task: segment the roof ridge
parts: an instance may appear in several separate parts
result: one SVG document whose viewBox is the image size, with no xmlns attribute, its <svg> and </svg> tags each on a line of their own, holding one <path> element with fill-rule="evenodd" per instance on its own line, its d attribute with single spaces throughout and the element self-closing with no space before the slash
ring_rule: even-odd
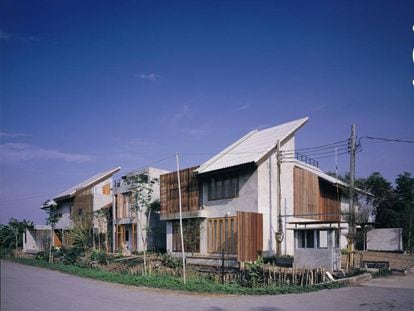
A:
<svg viewBox="0 0 414 311">
<path fill-rule="evenodd" d="M 229 153 L 228 152 L 236 147 L 249 138 L 254 135 L 254 134 L 259 132 L 260 131 L 256 129 L 249 132 L 232 144 L 219 153 L 209 160 L 198 167 L 199 168 L 194 171 L 198 172 L 205 169 L 213 163 L 225 155 Z"/>
</svg>

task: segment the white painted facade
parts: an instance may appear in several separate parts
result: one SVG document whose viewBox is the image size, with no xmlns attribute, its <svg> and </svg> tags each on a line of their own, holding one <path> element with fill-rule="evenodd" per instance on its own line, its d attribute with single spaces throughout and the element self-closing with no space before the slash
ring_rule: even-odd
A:
<svg viewBox="0 0 414 311">
<path fill-rule="evenodd" d="M 165 170 L 151 167 L 147 167 L 147 168 L 135 170 L 128 173 L 114 183 L 113 210 L 113 242 L 117 238 L 117 225 L 124 225 L 126 236 L 125 246 L 127 253 L 135 250 L 140 252 L 144 250 L 144 240 L 146 239 L 147 229 L 146 231 L 147 218 L 144 212 L 136 212 L 131 209 L 132 195 L 130 187 L 126 181 L 128 177 L 143 175 L 148 176 L 149 181 L 153 181 L 152 190 L 152 202 L 159 200 L 160 196 L 160 191 L 159 178 L 161 174 L 164 174 L 170 172 Z M 115 198 L 116 195 L 122 195 L 125 201 L 127 213 L 127 217 L 121 218 L 118 219 L 116 213 L 117 205 L 116 207 L 117 202 Z M 133 250 L 133 234 L 132 225 L 137 224 L 137 229 L 135 238 L 137 242 L 137 247 Z M 160 216 L 153 213 L 151 216 L 155 222 L 156 220 Z M 117 251 L 115 243 L 113 243 L 113 252 Z M 155 241 L 150 241 L 150 244 L 155 244 Z M 162 232 L 165 232 L 165 228 L 161 228 Z M 166 226 L 163 222 L 160 226 Z M 147 245 L 148 247 L 152 245 Z"/>
<path fill-rule="evenodd" d="M 201 198 L 200 211 L 184 212 L 182 218 L 199 218 L 203 219 L 200 230 L 200 255 L 208 255 L 207 247 L 208 241 L 206 226 L 209 218 L 220 218 L 236 216 L 238 211 L 262 213 L 263 217 L 263 256 L 270 256 L 276 253 L 276 243 L 275 233 L 279 231 L 278 224 L 278 201 L 281 205 L 281 215 L 284 237 L 280 247 L 283 255 L 294 255 L 295 249 L 295 242 L 294 231 L 290 222 L 309 222 L 309 219 L 294 217 L 294 168 L 297 166 L 310 172 L 329 183 L 345 189 L 348 185 L 341 181 L 325 174 L 317 168 L 296 160 L 282 161 L 280 168 L 280 187 L 281 197 L 278 199 L 278 171 L 276 146 L 278 139 L 281 143 L 279 150 L 295 154 L 295 132 L 308 120 L 305 118 L 261 131 L 252 131 L 230 146 L 200 166 L 196 171 L 200 175 L 201 191 Z M 234 172 L 236 166 L 238 171 L 239 185 L 239 194 L 234 198 L 219 200 L 208 200 L 208 178 L 203 175 L 212 176 L 231 168 Z M 172 252 L 173 242 L 173 231 L 172 220 L 178 220 L 178 213 L 162 215 L 167 221 L 167 250 Z M 342 248 L 346 246 L 347 242 L 345 235 L 347 231 L 347 224 L 342 222 L 341 227 L 345 229 L 340 239 L 340 244 Z M 341 196 L 341 211 L 347 210 L 349 206 L 349 199 L 345 196 Z M 260 157 L 255 154 L 254 150 L 267 150 Z M 277 138 L 272 141 L 270 137 Z"/>
</svg>

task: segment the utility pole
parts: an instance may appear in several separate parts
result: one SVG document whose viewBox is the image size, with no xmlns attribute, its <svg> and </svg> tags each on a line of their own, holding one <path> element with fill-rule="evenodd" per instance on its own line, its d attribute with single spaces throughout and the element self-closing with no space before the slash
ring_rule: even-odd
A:
<svg viewBox="0 0 414 311">
<path fill-rule="evenodd" d="M 354 123 L 351 127 L 350 148 L 350 172 L 349 195 L 350 199 L 349 210 L 349 243 L 349 254 L 350 254 L 349 258 L 350 268 L 353 269 L 354 267 L 355 238 L 356 231 L 355 216 L 354 191 L 355 171 L 356 140 L 356 128 Z"/>
<path fill-rule="evenodd" d="M 186 274 L 185 255 L 184 243 L 183 232 L 182 209 L 181 187 L 180 181 L 180 177 L 179 158 L 178 153 L 176 154 L 177 174 L 178 183 L 179 201 L 179 218 L 180 228 L 181 244 L 182 256 L 183 276 L 183 281 L 185 285 L 186 283 Z"/>
<path fill-rule="evenodd" d="M 283 240 L 283 227 L 282 218 L 281 211 L 282 213 L 281 202 L 281 157 L 280 142 L 278 139 L 277 144 L 276 153 L 277 159 L 277 188 L 278 192 L 277 197 L 277 203 L 278 225 L 278 230 L 275 234 L 276 242 L 277 242 L 276 249 L 276 256 L 280 256 L 282 255 L 281 248 L 281 244 Z"/>
</svg>

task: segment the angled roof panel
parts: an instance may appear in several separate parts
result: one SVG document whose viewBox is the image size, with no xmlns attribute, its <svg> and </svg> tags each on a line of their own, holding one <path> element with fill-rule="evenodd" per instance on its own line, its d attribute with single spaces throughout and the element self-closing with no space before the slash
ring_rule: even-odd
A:
<svg viewBox="0 0 414 311">
<path fill-rule="evenodd" d="M 59 194 L 53 198 L 55 201 L 59 201 L 65 199 L 73 197 L 77 191 L 102 181 L 110 177 L 121 169 L 118 166 L 117 168 L 107 171 L 99 173 L 84 181 L 74 186 Z"/>
<path fill-rule="evenodd" d="M 262 130 L 255 130 L 250 132 L 243 137 L 203 164 L 196 170 L 200 174 L 240 165 L 250 163 L 256 163 L 270 151 L 276 147 L 277 141 L 280 141 L 282 145 L 286 139 L 295 132 L 307 122 L 308 118 L 307 117 Z"/>
</svg>

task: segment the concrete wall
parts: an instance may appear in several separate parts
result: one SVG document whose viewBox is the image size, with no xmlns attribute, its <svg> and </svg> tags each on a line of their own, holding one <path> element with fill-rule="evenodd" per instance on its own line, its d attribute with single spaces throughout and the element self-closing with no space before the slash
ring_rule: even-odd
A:
<svg viewBox="0 0 414 311">
<path fill-rule="evenodd" d="M 258 184 L 258 171 L 251 168 L 240 171 L 239 176 L 239 195 L 234 198 L 208 201 L 208 182 L 203 182 L 202 189 L 203 192 L 202 197 L 202 201 L 203 215 L 208 218 L 221 218 L 226 216 L 235 217 L 238 211 L 254 212 L 258 212 L 258 194 L 257 190 Z M 207 254 L 207 220 L 202 222 L 200 230 L 200 254 Z M 172 248 L 172 241 L 171 246 Z"/>
<path fill-rule="evenodd" d="M 326 269 L 332 271 L 339 269 L 340 261 L 340 250 L 337 248 L 335 248 L 335 232 L 329 229 L 328 234 L 327 248 L 316 248 L 317 242 L 315 237 L 315 248 L 299 248 L 296 239 L 294 245 L 295 245 L 294 254 L 294 267 L 304 269 L 312 269 L 321 267 Z"/>
<path fill-rule="evenodd" d="M 150 225 L 155 235 L 153 239 L 148 243 L 147 248 L 151 248 L 155 246 L 155 244 L 160 248 L 166 248 L 166 226 L 165 222 L 159 220 L 159 215 L 152 214 L 152 220 Z M 160 193 L 159 178 L 161 174 L 167 173 L 170 171 L 150 167 L 136 170 L 126 173 L 126 177 L 139 175 L 141 174 L 145 174 L 149 176 L 151 180 L 156 180 L 153 186 L 152 201 L 159 200 Z M 137 243 L 137 251 L 144 251 L 143 239 L 145 239 L 147 233 L 145 229 L 147 220 L 144 212 L 138 212 L 138 223 L 136 235 Z M 130 206 L 128 206 L 128 212 L 129 218 L 125 218 L 118 220 L 116 219 L 115 206 L 117 202 L 113 200 L 113 235 L 116 239 L 116 224 L 137 224 L 136 213 L 130 211 Z M 130 190 L 124 179 L 115 181 L 114 186 L 113 193 L 120 195 L 126 194 L 130 192 Z"/>
<path fill-rule="evenodd" d="M 60 204 L 59 208 L 57 209 L 57 213 L 61 213 L 62 215 L 59 219 L 55 227 L 57 229 L 68 229 L 72 227 L 73 223 L 71 219 L 71 210 L 73 203 L 71 199 Z"/>
<path fill-rule="evenodd" d="M 367 250 L 390 251 L 403 251 L 402 236 L 402 228 L 386 228 L 384 229 L 372 229 L 367 232 Z"/>
<path fill-rule="evenodd" d="M 263 214 L 263 251 L 265 256 L 275 255 L 276 247 L 275 233 L 279 231 L 278 224 L 278 194 L 277 183 L 278 173 L 276 152 L 274 150 L 258 167 L 258 212 Z M 293 178 L 293 171 L 294 165 L 291 163 L 282 162 L 280 175 L 281 189 L 281 197 L 280 201 L 281 205 L 282 221 L 284 236 L 282 243 L 282 254 L 286 254 L 293 255 L 294 249 L 294 240 L 293 231 L 286 229 L 287 223 L 294 218 L 286 215 L 293 215 L 293 206 L 294 202 L 293 193 L 294 189 Z M 281 147 L 281 151 L 293 151 L 295 148 L 295 137 L 291 136 Z"/>
<path fill-rule="evenodd" d="M 100 183 L 93 187 L 93 210 L 94 212 L 111 203 L 112 203 L 112 189 L 110 191 L 109 195 L 103 194 L 103 187 L 108 184 L 109 184 L 111 189 L 112 187 L 113 182 L 112 178 L 107 178 L 109 179 L 106 179 Z"/>
<path fill-rule="evenodd" d="M 23 252 L 34 252 L 46 249 L 48 245 L 48 241 L 50 240 L 50 233 L 51 227 L 43 225 L 37 225 L 32 229 L 26 229 L 23 235 Z"/>
<path fill-rule="evenodd" d="M 237 211 L 256 212 L 258 211 L 258 195 L 257 191 L 258 183 L 257 179 L 258 177 L 257 170 L 251 169 L 240 171 L 239 176 L 239 194 L 237 197 L 228 199 L 216 200 L 208 201 L 208 185 L 205 181 L 202 186 L 203 191 L 202 200 L 202 208 L 207 212 L 206 215 L 209 218 L 225 217 L 228 212 L 231 214 L 227 216 L 236 216 Z"/>
</svg>

